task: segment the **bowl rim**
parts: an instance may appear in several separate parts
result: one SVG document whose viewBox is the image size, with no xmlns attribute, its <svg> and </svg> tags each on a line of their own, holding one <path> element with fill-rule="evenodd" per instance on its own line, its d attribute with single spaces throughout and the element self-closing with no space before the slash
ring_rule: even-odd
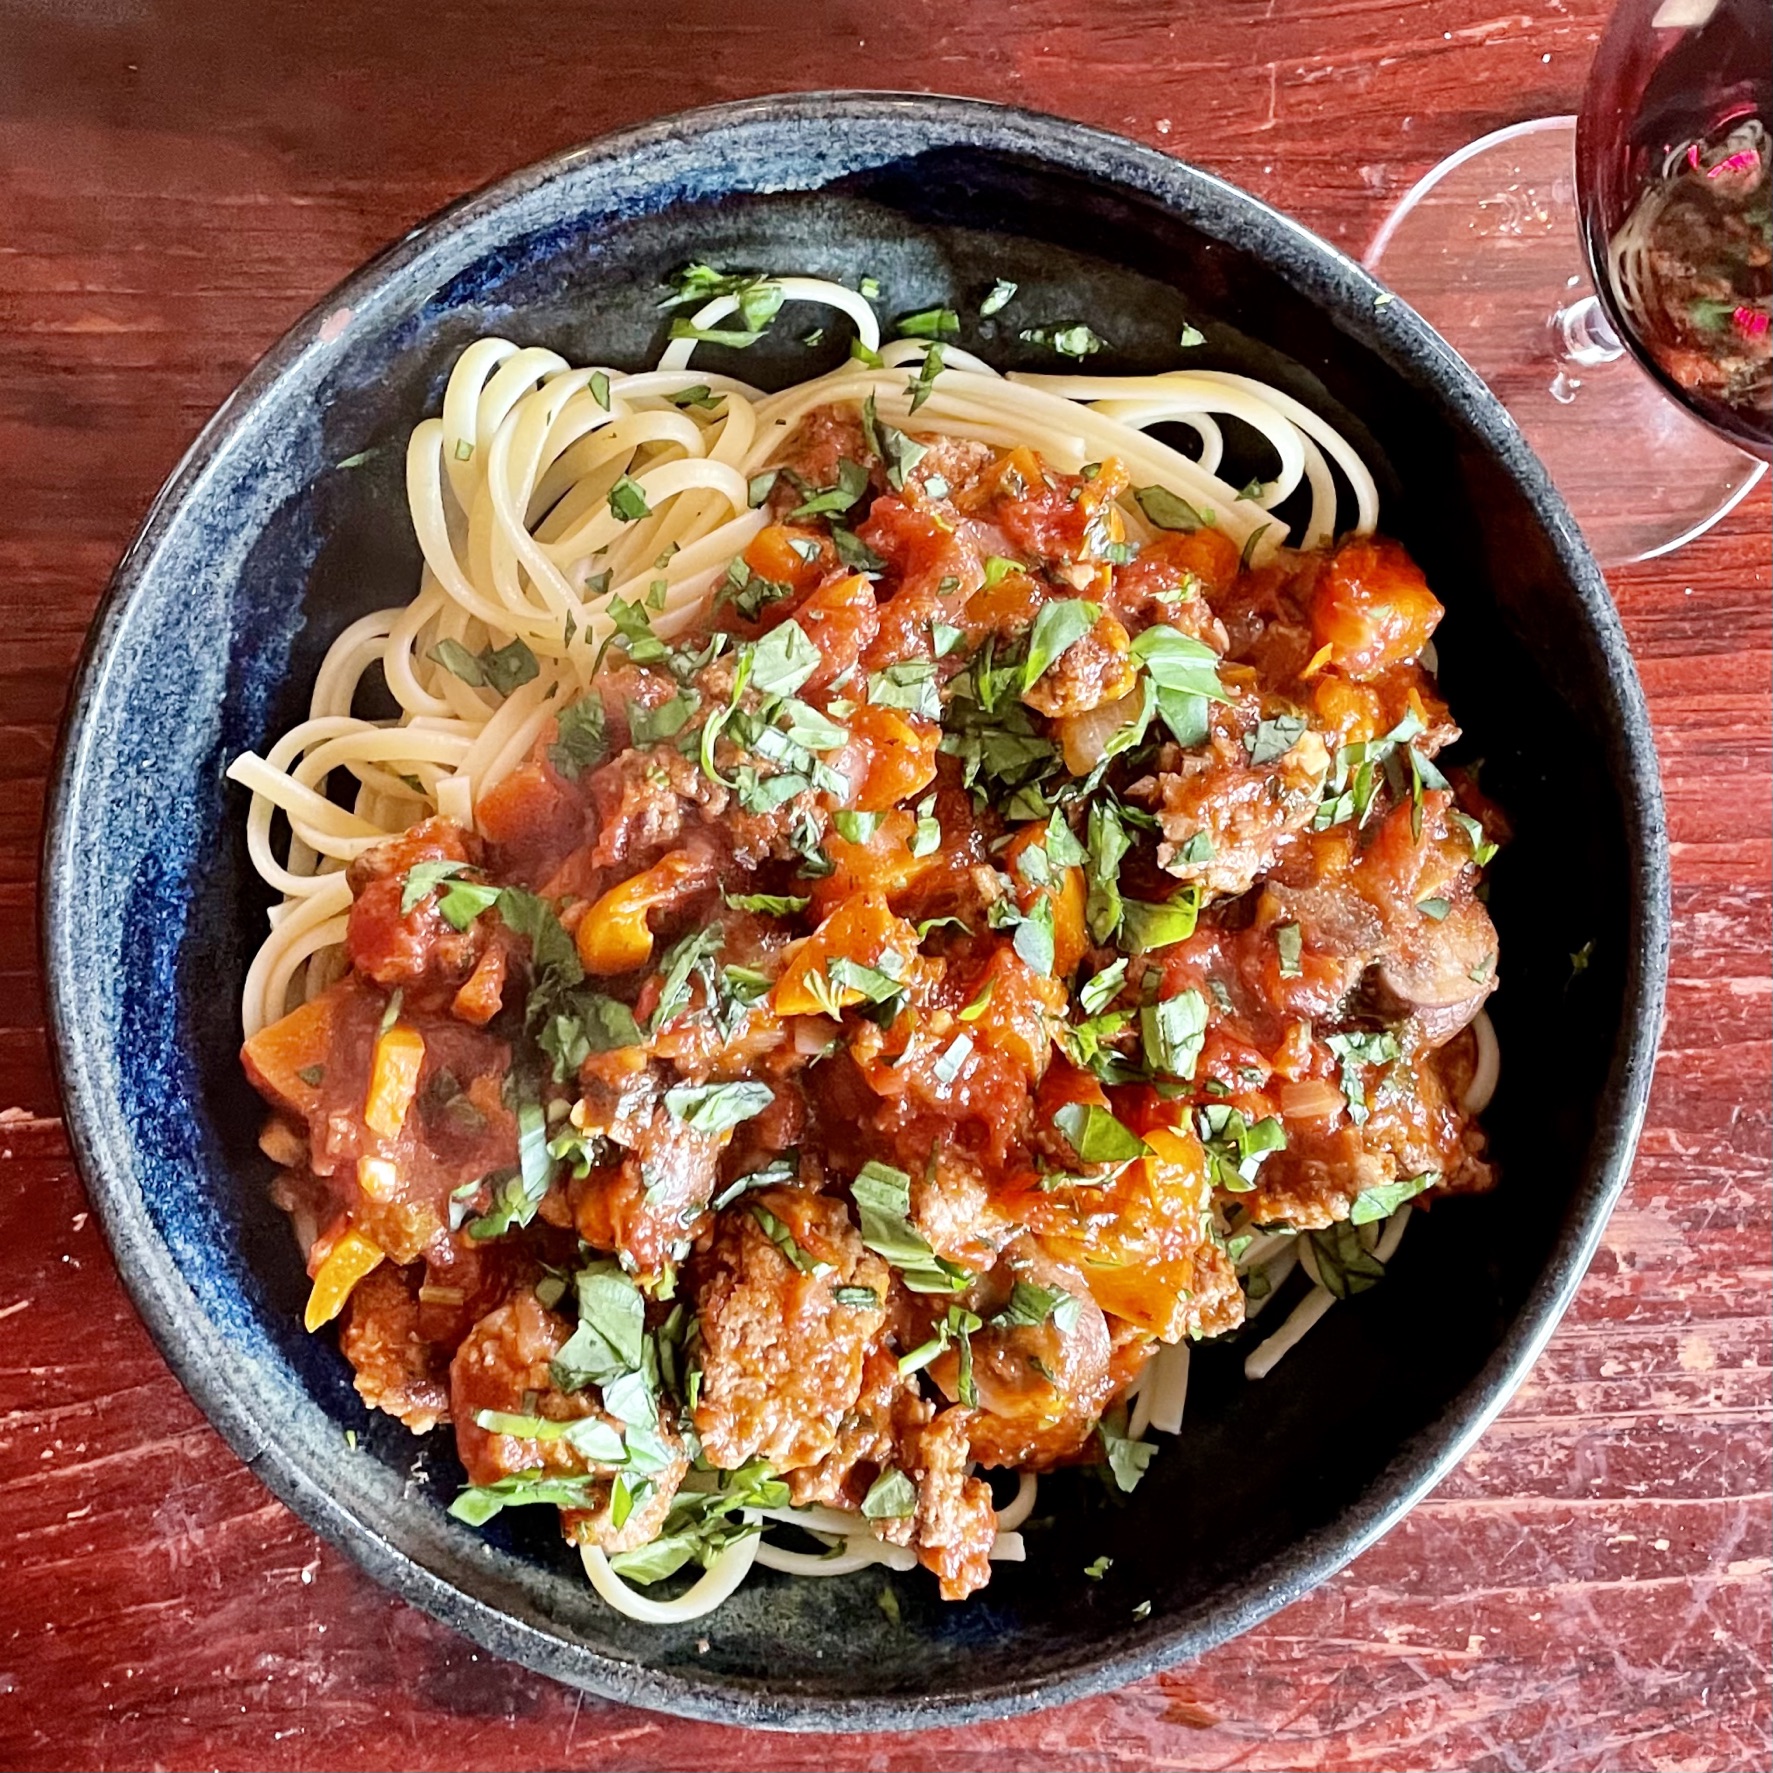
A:
<svg viewBox="0 0 1773 1773">
<path fill-rule="evenodd" d="M 152 502 L 95 612 L 70 690 L 46 803 L 39 928 L 53 1060 L 75 1161 L 130 1295 L 162 1355 L 215 1428 L 276 1496 L 386 1588 L 497 1655 L 604 1698 L 712 1722 L 795 1730 L 906 1730 L 991 1720 L 1100 1693 L 1195 1657 L 1252 1627 L 1318 1585 L 1378 1539 L 1450 1471 L 1514 1393 L 1568 1306 L 1627 1178 L 1642 1125 L 1662 1021 L 1669 928 L 1669 860 L 1660 780 L 1648 713 L 1622 626 L 1601 574 L 1555 488 L 1498 401 L 1428 325 L 1347 255 L 1257 198 L 1184 161 L 1091 125 L 982 100 L 936 94 L 836 90 L 764 96 L 692 109 L 629 126 L 539 160 L 481 187 L 420 222 L 321 298 L 259 359 L 201 430 Z M 521 197 L 590 168 L 644 165 L 648 154 L 763 125 L 820 128 L 838 122 L 886 130 L 905 122 L 934 137 L 921 146 L 977 147 L 1088 175 L 1188 216 L 1203 203 L 1239 212 L 1253 226 L 1252 243 L 1284 281 L 1333 281 L 1336 293 L 1317 291 L 1366 345 L 1458 402 L 1474 437 L 1518 486 L 1540 519 L 1596 647 L 1617 726 L 1604 736 L 1607 767 L 1621 798 L 1632 869 L 1621 1031 L 1598 1103 L 1589 1160 L 1549 1259 L 1489 1360 L 1439 1417 L 1404 1445 L 1353 1506 L 1267 1561 L 1234 1604 L 1215 1601 L 1108 1640 L 1061 1676 L 1000 1679 L 952 1696 L 846 1696 L 785 1693 L 728 1677 L 704 1680 L 609 1657 L 493 1607 L 397 1548 L 333 1498 L 278 1446 L 277 1431 L 227 1364 L 210 1358 L 220 1334 L 187 1287 L 118 1156 L 127 1135 L 121 1115 L 89 1085 L 92 1055 L 106 1045 L 80 1017 L 81 967 L 66 938 L 82 860 L 80 807 L 121 626 L 175 517 L 248 415 L 307 353 L 331 346 L 342 310 L 354 323 L 412 267 Z"/>
</svg>

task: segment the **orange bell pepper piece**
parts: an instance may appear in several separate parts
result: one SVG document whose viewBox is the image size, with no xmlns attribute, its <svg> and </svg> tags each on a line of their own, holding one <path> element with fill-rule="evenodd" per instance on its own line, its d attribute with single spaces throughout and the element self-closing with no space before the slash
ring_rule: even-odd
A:
<svg viewBox="0 0 1773 1773">
<path fill-rule="evenodd" d="M 926 790 L 935 781 L 937 752 L 941 736 L 938 725 L 890 707 L 865 704 L 849 718 L 850 744 L 865 748 L 865 766 L 854 804 L 864 812 L 887 811 Z"/>
<path fill-rule="evenodd" d="M 711 870 L 707 859 L 687 851 L 674 851 L 647 870 L 608 890 L 584 913 L 574 938 L 580 963 L 588 974 L 604 977 L 625 973 L 645 964 L 652 954 L 653 934 L 648 919 L 650 911 L 678 896 L 689 885 L 701 886 Z"/>
<path fill-rule="evenodd" d="M 772 1004 L 778 1016 L 825 1013 L 831 1001 L 843 1007 L 863 1001 L 864 994 L 852 987 L 832 987 L 827 970 L 828 962 L 843 958 L 875 968 L 890 949 L 908 963 L 918 952 L 918 938 L 914 926 L 892 913 L 882 893 L 862 893 L 846 901 L 795 949 L 773 989 Z"/>
<path fill-rule="evenodd" d="M 364 1112 L 365 1125 L 386 1139 L 397 1138 L 416 1093 L 426 1050 L 423 1035 L 409 1024 L 398 1022 L 378 1034 L 373 1054 L 370 1080 Z"/>
<path fill-rule="evenodd" d="M 306 1330 L 313 1332 L 339 1315 L 356 1285 L 384 1260 L 384 1251 L 356 1230 L 347 1230 L 335 1241 L 316 1271 L 304 1318 Z"/>
</svg>

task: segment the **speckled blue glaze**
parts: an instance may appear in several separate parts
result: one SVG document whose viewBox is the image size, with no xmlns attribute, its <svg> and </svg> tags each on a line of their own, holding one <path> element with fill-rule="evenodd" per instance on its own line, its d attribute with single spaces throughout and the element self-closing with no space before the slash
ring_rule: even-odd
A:
<svg viewBox="0 0 1773 1773">
<path fill-rule="evenodd" d="M 1428 328 L 1345 258 L 1255 200 L 1166 157 L 1083 127 L 962 100 L 853 94 L 770 99 L 672 118 L 562 155 L 468 199 L 409 235 L 292 329 L 209 424 L 156 502 L 97 619 L 68 716 L 49 824 L 43 895 L 51 1014 L 76 1154 L 127 1283 L 167 1357 L 216 1425 L 270 1487 L 392 1589 L 496 1651 L 597 1693 L 679 1713 L 794 1729 L 910 1727 L 1000 1714 L 1105 1688 L 1205 1650 L 1305 1591 L 1385 1529 L 1461 1455 L 1517 1383 L 1565 1306 L 1625 1175 L 1643 1109 L 1660 1018 L 1667 933 L 1666 843 L 1647 718 L 1616 615 L 1565 511 L 1499 406 Z M 1492 1116 L 1503 1191 L 1420 1218 L 1386 1286 L 1342 1308 L 1260 1389 L 1243 1385 L 1237 1348 L 1197 1353 L 1188 1428 L 1125 1506 L 1074 1477 L 1048 1485 L 1060 1518 L 975 1601 L 946 1608 L 924 1578 L 756 1579 L 714 1618 L 662 1632 L 617 1618 L 592 1596 L 542 1511 L 519 1511 L 477 1534 L 443 1514 L 458 1474 L 444 1436 L 423 1445 L 360 1406 L 332 1339 L 301 1334 L 302 1274 L 254 1143 L 258 1110 L 236 1067 L 238 992 L 267 900 L 244 854 L 244 796 L 224 782 L 225 761 L 298 720 L 325 644 L 361 612 L 409 597 L 418 565 L 403 513 L 401 447 L 463 343 L 490 329 L 588 361 L 637 366 L 657 354 L 659 278 L 689 258 L 884 281 L 892 313 L 947 300 L 967 314 L 998 274 L 1021 283 L 1015 325 L 970 322 L 967 338 L 1005 365 L 1035 362 L 1015 327 L 1085 317 L 1114 344 L 1103 368 L 1166 367 L 1184 319 L 1208 334 L 1192 363 L 1264 373 L 1335 417 L 1381 472 L 1387 527 L 1411 543 L 1450 610 L 1440 638 L 1445 687 L 1519 835 L 1495 870 L 1505 1085 Z M 771 386 L 829 366 L 842 339 L 809 354 L 787 324 L 734 367 Z M 898 1590 L 904 1624 L 891 1627 L 875 1602 L 885 1579 Z M 1552 1106 L 1506 1082 L 1557 1075 Z M 1592 939 L 1595 962 L 1573 986 L 1566 956 Z M 1116 1559 L 1106 1581 L 1085 1582 L 1081 1566 L 1103 1552 Z M 1540 891 L 1576 874 L 1586 892 Z"/>
</svg>

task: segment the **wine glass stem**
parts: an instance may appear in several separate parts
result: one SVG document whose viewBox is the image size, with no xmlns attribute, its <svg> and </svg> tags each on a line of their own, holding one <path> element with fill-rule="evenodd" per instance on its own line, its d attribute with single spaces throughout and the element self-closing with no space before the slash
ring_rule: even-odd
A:
<svg viewBox="0 0 1773 1773">
<path fill-rule="evenodd" d="M 1558 341 L 1560 356 L 1568 363 L 1583 367 L 1613 362 L 1624 354 L 1625 349 L 1611 325 L 1597 297 L 1592 293 L 1577 301 L 1561 308 L 1552 317 L 1551 325 Z"/>
</svg>

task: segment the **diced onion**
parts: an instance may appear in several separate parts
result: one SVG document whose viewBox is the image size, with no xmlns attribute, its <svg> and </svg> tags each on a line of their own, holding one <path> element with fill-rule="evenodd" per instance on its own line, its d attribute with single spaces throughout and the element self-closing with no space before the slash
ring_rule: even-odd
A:
<svg viewBox="0 0 1773 1773">
<path fill-rule="evenodd" d="M 1345 1099 L 1340 1089 L 1331 1080 L 1320 1078 L 1308 1078 L 1284 1083 L 1279 1091 L 1279 1103 L 1282 1115 L 1288 1119 L 1316 1120 L 1332 1118 L 1344 1108 Z"/>
<path fill-rule="evenodd" d="M 1066 767 L 1075 776 L 1085 776 L 1101 761 L 1108 741 L 1136 716 L 1141 692 L 1135 691 L 1119 699 L 1083 713 L 1069 716 L 1059 722 L 1060 738 Z"/>
</svg>

